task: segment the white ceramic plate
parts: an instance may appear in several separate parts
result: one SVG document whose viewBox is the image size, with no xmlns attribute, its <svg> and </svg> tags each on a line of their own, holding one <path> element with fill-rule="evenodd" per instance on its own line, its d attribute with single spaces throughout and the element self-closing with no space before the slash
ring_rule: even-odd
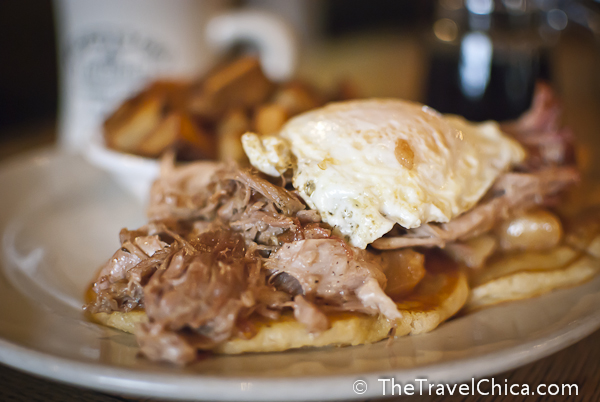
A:
<svg viewBox="0 0 600 402">
<path fill-rule="evenodd" d="M 2 233 L 0 280 L 0 361 L 38 375 L 103 391 L 154 397 L 213 400 L 323 400 L 377 397 L 383 395 L 379 378 L 391 378 L 404 383 L 420 378 L 437 383 L 468 381 L 473 377 L 485 377 L 533 361 L 574 343 L 600 326 L 600 277 L 580 287 L 555 292 L 535 299 L 503 305 L 450 321 L 429 334 L 398 339 L 387 347 L 385 342 L 357 347 L 312 349 L 282 353 L 211 357 L 189 367 L 181 368 L 151 363 L 136 356 L 137 349 L 134 337 L 87 322 L 81 313 L 82 296 L 97 267 L 118 247 L 118 230 L 124 226 L 135 227 L 144 221 L 143 207 L 113 182 L 110 176 L 78 157 L 47 151 L 9 162 L 0 167 L 0 226 Z M 368 390 L 360 396 L 353 391 L 353 383 L 359 379 L 366 381 Z"/>
</svg>

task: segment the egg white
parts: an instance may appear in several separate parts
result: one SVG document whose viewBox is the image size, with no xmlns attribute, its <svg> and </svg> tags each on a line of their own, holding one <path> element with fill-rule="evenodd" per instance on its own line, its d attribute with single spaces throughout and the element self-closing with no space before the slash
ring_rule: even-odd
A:
<svg viewBox="0 0 600 402">
<path fill-rule="evenodd" d="M 282 129 L 278 136 L 260 137 L 250 133 L 242 137 L 244 149 L 254 167 L 269 175 L 277 175 L 292 167 L 293 171 L 293 185 L 309 206 L 320 213 L 323 221 L 333 226 L 336 233 L 343 236 L 354 246 L 363 248 L 392 229 L 396 223 L 407 229 L 417 227 L 428 222 L 447 222 L 474 206 L 501 173 L 524 159 L 525 151 L 517 142 L 503 134 L 495 122 L 472 123 L 458 116 L 443 116 L 429 107 L 408 101 L 373 99 L 336 103 L 305 113 L 290 120 Z M 405 140 L 414 154 L 414 163 L 411 169 L 397 159 L 395 151 L 398 140 Z"/>
</svg>

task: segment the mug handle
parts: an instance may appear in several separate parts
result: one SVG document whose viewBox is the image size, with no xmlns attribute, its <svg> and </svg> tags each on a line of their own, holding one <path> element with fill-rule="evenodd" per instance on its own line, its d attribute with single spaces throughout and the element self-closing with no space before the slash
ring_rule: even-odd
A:
<svg viewBox="0 0 600 402">
<path fill-rule="evenodd" d="M 206 36 L 210 45 L 220 49 L 224 49 L 237 42 L 248 41 L 258 46 L 260 61 L 266 76 L 275 81 L 284 81 L 290 79 L 295 71 L 298 53 L 298 45 L 294 33 L 289 24 L 279 17 L 264 11 L 252 10 L 239 10 L 217 15 L 209 20 L 206 29 Z"/>
</svg>

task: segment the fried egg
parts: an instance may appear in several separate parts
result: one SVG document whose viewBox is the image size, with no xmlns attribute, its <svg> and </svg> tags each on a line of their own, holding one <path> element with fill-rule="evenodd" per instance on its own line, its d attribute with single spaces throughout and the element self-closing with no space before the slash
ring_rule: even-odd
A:
<svg viewBox="0 0 600 402">
<path fill-rule="evenodd" d="M 336 103 L 302 114 L 288 121 L 277 136 L 260 137 L 249 132 L 242 137 L 244 149 L 252 165 L 266 174 L 277 176 L 291 168 L 293 172 L 292 184 L 310 208 L 317 210 L 323 221 L 331 225 L 336 233 L 353 245 L 362 248 L 389 232 L 396 223 L 407 229 L 418 227 L 427 222 L 447 222 L 474 206 L 490 187 L 499 175 L 524 159 L 525 151 L 518 143 L 501 132 L 496 122 L 472 123 L 458 116 L 442 115 L 427 106 L 412 102 L 388 99 L 371 99 Z"/>
</svg>

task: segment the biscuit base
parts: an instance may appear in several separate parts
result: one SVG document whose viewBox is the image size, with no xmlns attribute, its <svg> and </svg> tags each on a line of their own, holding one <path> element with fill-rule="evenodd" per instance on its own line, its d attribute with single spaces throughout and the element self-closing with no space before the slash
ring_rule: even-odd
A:
<svg viewBox="0 0 600 402">
<path fill-rule="evenodd" d="M 395 335 L 400 336 L 429 332 L 459 311 L 467 301 L 469 294 L 467 277 L 461 270 L 451 267 L 446 269 L 428 272 L 412 293 L 396 304 L 403 317 L 394 323 L 382 316 L 371 316 L 364 314 L 347 312 L 330 315 L 331 328 L 319 334 L 310 333 L 305 326 L 294 319 L 292 313 L 286 313 L 276 320 L 259 319 L 255 323 L 258 332 L 250 339 L 233 338 L 216 347 L 213 352 L 224 354 L 237 354 L 255 352 L 275 352 L 306 347 L 343 346 L 373 343 L 389 337 L 395 325 Z M 92 318 L 98 323 L 130 333 L 134 333 L 138 325 L 148 320 L 144 311 L 131 311 L 93 314 Z"/>
<path fill-rule="evenodd" d="M 489 281 L 478 286 L 472 287 L 470 296 L 465 308 L 466 312 L 476 310 L 496 304 L 536 297 L 554 290 L 579 285 L 593 278 L 600 270 L 600 259 L 584 254 L 573 262 L 562 268 L 544 271 L 521 271 Z"/>
</svg>

